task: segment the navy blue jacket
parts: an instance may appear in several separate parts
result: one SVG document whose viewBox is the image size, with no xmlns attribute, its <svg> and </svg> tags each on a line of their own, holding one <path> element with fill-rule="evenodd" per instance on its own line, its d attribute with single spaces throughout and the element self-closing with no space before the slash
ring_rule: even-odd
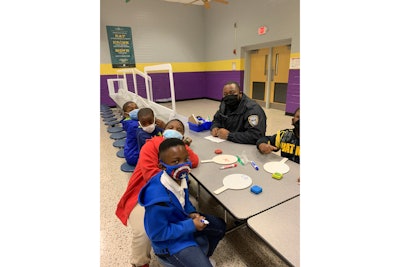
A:
<svg viewBox="0 0 400 267">
<path fill-rule="evenodd" d="M 151 133 L 149 133 L 145 131 L 140 127 L 138 129 L 136 135 L 137 133 L 137 140 L 139 151 L 146 141 L 146 140 L 150 139 L 154 136 L 162 136 L 164 129 L 160 128 L 161 127 L 156 126 L 154 131 Z"/>
</svg>

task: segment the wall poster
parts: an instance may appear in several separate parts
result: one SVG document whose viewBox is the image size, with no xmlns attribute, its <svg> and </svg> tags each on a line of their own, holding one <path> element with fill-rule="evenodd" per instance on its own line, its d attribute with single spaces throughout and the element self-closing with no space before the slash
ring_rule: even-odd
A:
<svg viewBox="0 0 400 267">
<path fill-rule="evenodd" d="M 112 26 L 106 26 L 107 30 L 108 39 L 112 63 L 112 68 L 119 68 L 136 67 L 133 45 L 131 29 L 130 27 Z"/>
</svg>

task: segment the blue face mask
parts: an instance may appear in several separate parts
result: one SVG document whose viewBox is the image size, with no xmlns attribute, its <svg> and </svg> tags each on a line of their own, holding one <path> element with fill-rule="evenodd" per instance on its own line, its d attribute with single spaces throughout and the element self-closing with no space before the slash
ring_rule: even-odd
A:
<svg viewBox="0 0 400 267">
<path fill-rule="evenodd" d="M 165 171 L 170 177 L 176 180 L 185 179 L 187 180 L 189 178 L 188 175 L 190 173 L 191 169 L 192 166 L 191 161 L 189 161 L 176 165 L 168 165 L 166 164 L 162 161 L 159 162 L 166 168 Z"/>
<path fill-rule="evenodd" d="M 139 109 L 135 109 L 130 112 L 129 113 L 130 118 L 136 120 L 138 120 L 138 113 Z"/>
<path fill-rule="evenodd" d="M 183 135 L 179 132 L 175 130 L 171 129 L 168 129 L 163 132 L 163 136 L 168 139 L 171 138 L 176 138 L 180 140 L 184 139 L 183 138 Z"/>
</svg>

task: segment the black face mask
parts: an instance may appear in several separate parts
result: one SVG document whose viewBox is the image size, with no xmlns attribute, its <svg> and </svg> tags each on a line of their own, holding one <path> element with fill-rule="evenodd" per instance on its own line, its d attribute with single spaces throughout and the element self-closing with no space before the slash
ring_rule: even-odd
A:
<svg viewBox="0 0 400 267">
<path fill-rule="evenodd" d="M 294 125 L 294 129 L 295 133 L 299 134 L 300 130 L 300 120 L 299 120 L 292 125 Z"/>
<path fill-rule="evenodd" d="M 294 123 L 294 127 L 300 129 L 300 119 Z"/>
<path fill-rule="evenodd" d="M 228 106 L 233 107 L 238 105 L 240 101 L 238 97 L 238 95 L 228 95 L 223 98 L 224 103 Z"/>
</svg>

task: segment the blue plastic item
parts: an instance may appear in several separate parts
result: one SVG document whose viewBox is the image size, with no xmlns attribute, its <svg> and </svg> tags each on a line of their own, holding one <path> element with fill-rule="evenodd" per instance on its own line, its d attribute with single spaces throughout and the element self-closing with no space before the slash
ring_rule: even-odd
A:
<svg viewBox="0 0 400 267">
<path fill-rule="evenodd" d="M 254 185 L 253 185 L 250 190 L 252 193 L 257 194 L 261 193 L 262 192 L 262 188 L 260 186 Z"/>
<path fill-rule="evenodd" d="M 209 130 L 211 126 L 212 122 L 210 121 L 206 121 L 201 124 L 197 124 L 199 125 L 189 122 L 188 121 L 189 127 L 189 129 L 194 131 L 199 132 L 207 130 Z"/>
</svg>

